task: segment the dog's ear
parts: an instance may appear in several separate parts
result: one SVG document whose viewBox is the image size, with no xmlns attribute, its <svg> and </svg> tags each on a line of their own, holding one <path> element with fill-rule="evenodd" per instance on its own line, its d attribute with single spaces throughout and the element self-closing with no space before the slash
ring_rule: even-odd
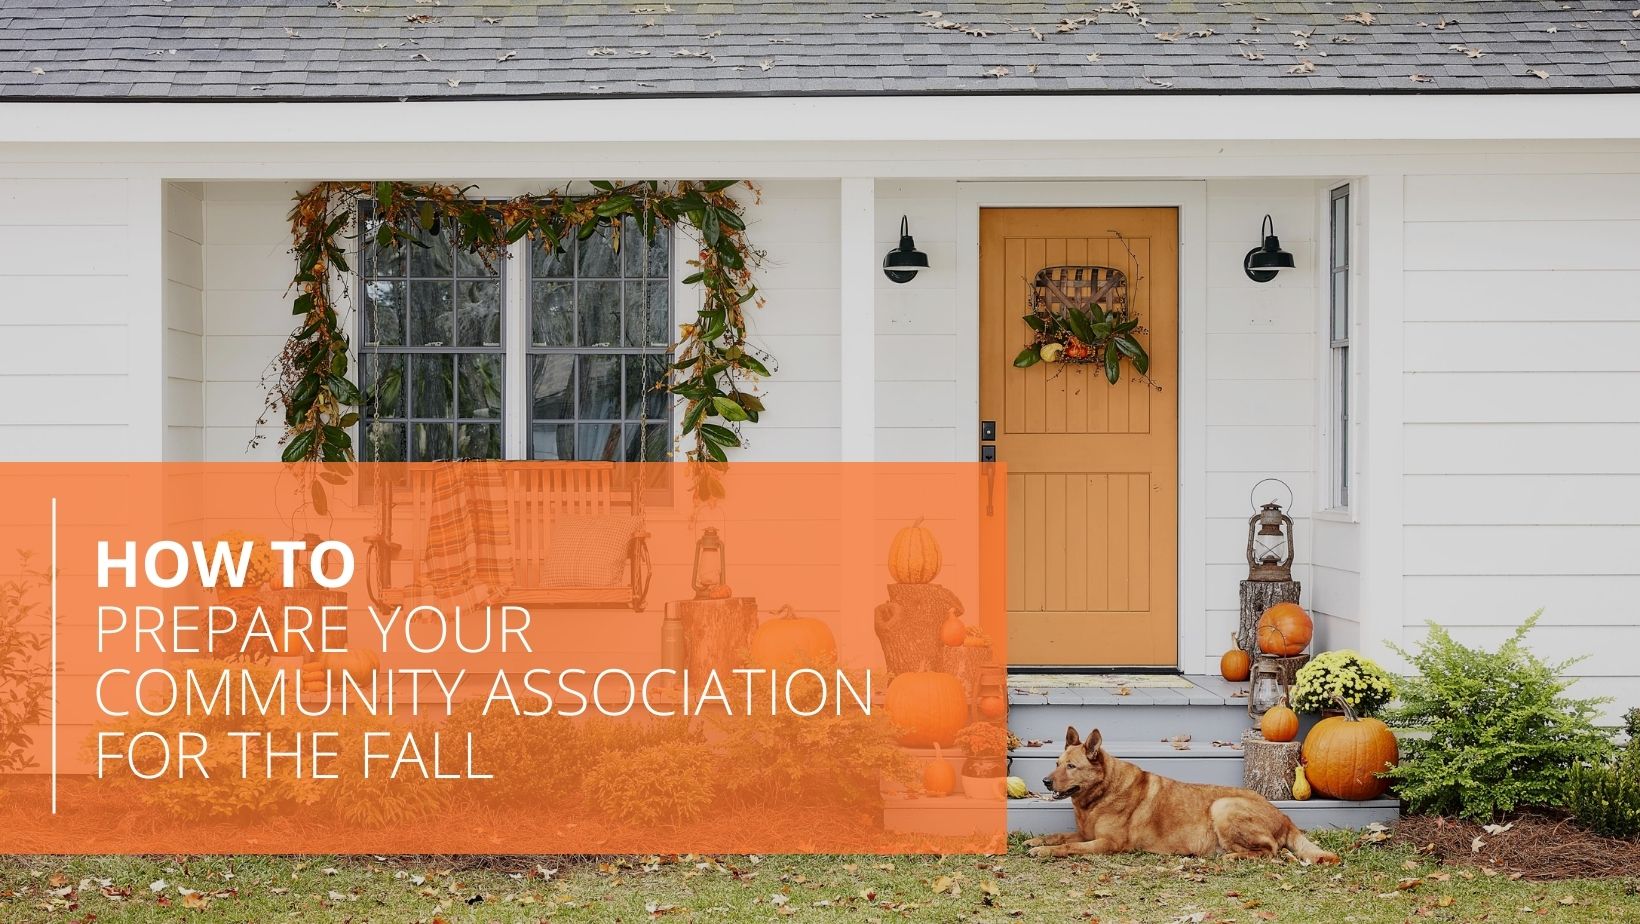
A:
<svg viewBox="0 0 1640 924">
<path fill-rule="evenodd" d="M 1102 744 L 1102 734 L 1097 728 L 1090 730 L 1085 746 L 1085 750 L 1090 757 L 1096 756 L 1100 749 Z"/>
<path fill-rule="evenodd" d="M 1065 744 L 1067 748 L 1074 747 L 1080 744 L 1081 740 L 1079 734 L 1073 725 L 1067 728 L 1065 740 Z"/>
</svg>

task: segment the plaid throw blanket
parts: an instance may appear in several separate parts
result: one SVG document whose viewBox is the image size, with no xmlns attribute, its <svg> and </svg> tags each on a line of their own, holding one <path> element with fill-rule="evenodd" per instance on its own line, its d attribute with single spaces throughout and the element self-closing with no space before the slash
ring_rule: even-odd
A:
<svg viewBox="0 0 1640 924">
<path fill-rule="evenodd" d="M 443 462 L 433 469 L 424 561 L 425 582 L 442 606 L 476 607 L 499 602 L 513 585 L 513 556 L 509 525 L 507 489 L 501 463 L 493 461 Z"/>
</svg>

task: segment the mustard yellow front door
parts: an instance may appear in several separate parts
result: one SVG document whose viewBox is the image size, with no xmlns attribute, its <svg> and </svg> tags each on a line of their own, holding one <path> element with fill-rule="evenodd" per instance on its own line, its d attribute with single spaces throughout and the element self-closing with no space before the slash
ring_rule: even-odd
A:
<svg viewBox="0 0 1640 924">
<path fill-rule="evenodd" d="M 1178 345 L 1178 212 L 1171 208 L 983 208 L 980 223 L 981 419 L 995 422 L 997 459 L 1007 466 L 1007 596 L 1010 661 L 1016 665 L 1115 667 L 1177 667 Z M 1125 366 L 1120 384 L 1108 385 L 1102 365 L 1043 363 L 1017 369 L 1012 361 L 1032 336 L 1024 321 L 1031 282 L 1042 267 L 1093 265 L 1119 268 L 1128 275 L 1130 303 L 1147 332 L 1140 337 L 1151 357 L 1150 386 Z"/>
</svg>

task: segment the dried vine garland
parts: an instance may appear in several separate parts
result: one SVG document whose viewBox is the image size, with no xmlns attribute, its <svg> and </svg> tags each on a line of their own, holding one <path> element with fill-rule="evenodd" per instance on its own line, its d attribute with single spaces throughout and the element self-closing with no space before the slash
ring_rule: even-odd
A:
<svg viewBox="0 0 1640 924">
<path fill-rule="evenodd" d="M 325 182 L 296 197 L 290 218 L 298 269 L 291 287 L 299 293 L 292 311 L 302 319 L 279 356 L 270 384 L 267 407 L 285 417 L 284 462 L 349 462 L 355 458 L 349 429 L 359 420 L 358 408 L 366 399 L 349 375 L 348 336 L 342 329 L 332 289 L 332 271 L 350 271 L 343 242 L 359 199 L 374 199 L 374 243 L 384 247 L 424 246 L 421 236 L 448 227 L 456 231 L 455 245 L 479 256 L 487 265 L 504 256 L 508 246 L 530 235 L 552 251 L 573 237 L 585 241 L 607 225 L 618 252 L 623 219 L 630 218 L 646 237 L 683 222 L 697 233 L 702 247 L 685 282 L 701 284 L 706 295 L 696 321 L 681 326 L 669 380 L 655 384 L 686 401 L 681 432 L 694 438 L 687 457 L 695 466 L 696 499 L 708 501 L 723 493 L 716 474 L 727 460 L 726 450 L 741 445 L 737 424 L 758 421 L 764 404 L 744 386 L 769 374 L 765 354 L 750 347 L 744 310 L 748 303 L 762 304 L 751 276 L 764 255 L 748 243 L 741 206 L 728 192 L 742 180 L 591 184 L 596 191 L 584 196 L 560 192 L 519 196 L 499 203 L 468 198 L 472 187 L 398 182 Z"/>
</svg>

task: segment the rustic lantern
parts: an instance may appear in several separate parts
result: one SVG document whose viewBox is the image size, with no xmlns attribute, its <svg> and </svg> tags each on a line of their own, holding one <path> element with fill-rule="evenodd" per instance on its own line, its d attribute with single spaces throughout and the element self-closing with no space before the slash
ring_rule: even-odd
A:
<svg viewBox="0 0 1640 924">
<path fill-rule="evenodd" d="M 1292 580 L 1291 567 L 1294 557 L 1293 521 L 1278 502 L 1272 501 L 1261 505 L 1254 502 L 1255 513 L 1249 518 L 1246 557 L 1249 568 L 1248 581 L 1283 582 Z M 1285 483 L 1275 479 L 1266 479 L 1255 485 L 1254 492 L 1268 480 L 1286 487 Z M 1291 503 L 1291 491 L 1289 487 L 1289 506 Z"/>
<path fill-rule="evenodd" d="M 1279 665 L 1263 657 L 1257 659 L 1251 669 L 1248 711 L 1256 719 L 1280 703 L 1285 695 L 1282 672 Z"/>
<path fill-rule="evenodd" d="M 696 542 L 692 574 L 692 586 L 698 599 L 705 599 L 717 588 L 726 585 L 725 545 L 715 526 L 704 529 Z"/>
</svg>

